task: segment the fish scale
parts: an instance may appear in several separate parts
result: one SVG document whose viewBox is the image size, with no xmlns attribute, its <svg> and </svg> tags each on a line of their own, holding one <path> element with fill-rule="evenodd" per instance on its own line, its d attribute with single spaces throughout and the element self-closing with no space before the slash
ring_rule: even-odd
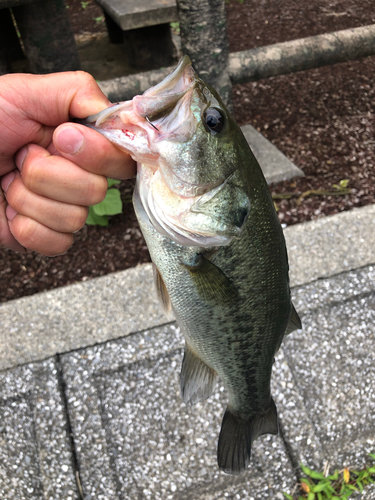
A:
<svg viewBox="0 0 375 500">
<path fill-rule="evenodd" d="M 120 103 L 86 120 L 85 124 L 95 129 L 133 157 L 138 162 L 136 187 L 133 198 L 134 208 L 153 261 L 155 281 L 161 303 L 167 312 L 172 309 L 186 340 L 185 351 L 180 377 L 181 394 L 185 402 L 193 404 L 210 397 L 218 376 L 223 381 L 229 396 L 228 406 L 223 418 L 218 445 L 218 466 L 227 473 L 237 474 L 243 472 L 249 463 L 252 443 L 261 434 L 278 432 L 277 410 L 270 393 L 271 372 L 275 354 L 285 334 L 302 326 L 290 298 L 287 255 L 283 233 L 263 174 L 240 129 L 228 112 L 217 93 L 194 73 L 189 59 L 185 56 L 175 71 L 162 82 L 131 101 Z M 132 130 L 131 140 L 123 131 Z"/>
</svg>

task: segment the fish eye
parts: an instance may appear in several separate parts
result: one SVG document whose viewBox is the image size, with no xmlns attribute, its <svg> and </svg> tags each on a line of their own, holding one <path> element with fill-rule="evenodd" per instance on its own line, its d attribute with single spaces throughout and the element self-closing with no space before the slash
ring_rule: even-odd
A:
<svg viewBox="0 0 375 500">
<path fill-rule="evenodd" d="M 224 128 L 225 122 L 224 117 L 221 111 L 216 108 L 208 108 L 204 113 L 204 119 L 207 126 L 211 132 L 211 133 L 215 134 L 220 133 L 223 128 Z"/>
</svg>

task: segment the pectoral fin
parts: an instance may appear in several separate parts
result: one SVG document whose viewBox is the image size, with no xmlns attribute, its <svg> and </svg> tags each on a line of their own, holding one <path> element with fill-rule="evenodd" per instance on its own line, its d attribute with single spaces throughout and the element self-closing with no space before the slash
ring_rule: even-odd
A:
<svg viewBox="0 0 375 500">
<path fill-rule="evenodd" d="M 163 310 L 169 319 L 171 315 L 171 303 L 169 295 L 163 279 L 159 271 L 154 263 L 152 263 L 154 280 L 158 298 L 163 309 Z"/>
<path fill-rule="evenodd" d="M 203 256 L 198 254 L 196 260 L 193 265 L 183 264 L 188 270 L 200 297 L 207 303 L 215 305 L 217 304 L 224 305 L 236 299 L 238 295 L 237 289 L 222 271 L 210 261 Z"/>
<path fill-rule="evenodd" d="M 181 394 L 184 402 L 192 404 L 207 399 L 211 394 L 215 386 L 217 378 L 216 372 L 205 364 L 191 349 L 187 344 L 186 344 L 180 377 L 180 384 Z"/>
<path fill-rule="evenodd" d="M 290 317 L 289 322 L 286 329 L 285 335 L 287 335 L 298 329 L 302 329 L 302 323 L 296 310 L 293 304 L 291 304 L 292 308 Z"/>
</svg>

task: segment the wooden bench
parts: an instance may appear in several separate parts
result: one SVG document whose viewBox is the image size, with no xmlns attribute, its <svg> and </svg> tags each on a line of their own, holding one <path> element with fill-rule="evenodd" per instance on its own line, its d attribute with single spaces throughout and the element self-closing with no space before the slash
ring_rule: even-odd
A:
<svg viewBox="0 0 375 500">
<path fill-rule="evenodd" d="M 11 8 L 19 30 L 25 53 L 29 63 L 30 71 L 34 73 L 46 73 L 81 69 L 72 29 L 64 0 L 0 0 L 0 74 L 11 72 L 11 62 L 19 57 L 22 53 L 21 45 L 17 36 L 9 8 Z"/>
<path fill-rule="evenodd" d="M 111 43 L 122 43 L 129 58 L 130 65 L 135 69 L 146 70 L 169 66 L 175 62 L 173 57 L 175 50 L 170 31 L 170 23 L 178 20 L 176 0 L 96 0 L 104 12 L 109 35 Z"/>
</svg>

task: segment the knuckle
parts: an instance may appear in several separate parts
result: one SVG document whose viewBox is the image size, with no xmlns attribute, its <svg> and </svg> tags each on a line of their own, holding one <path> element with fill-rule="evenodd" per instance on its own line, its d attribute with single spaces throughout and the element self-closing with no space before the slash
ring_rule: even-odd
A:
<svg viewBox="0 0 375 500">
<path fill-rule="evenodd" d="M 98 88 L 96 87 L 98 86 L 96 81 L 92 75 L 84 71 L 80 70 L 76 71 L 75 72 L 75 73 L 79 81 L 80 85 L 84 88 L 89 91 L 94 88 Z"/>
<path fill-rule="evenodd" d="M 40 175 L 41 171 L 40 165 L 38 161 L 31 157 L 27 157 L 24 162 L 22 170 L 22 179 L 26 187 L 34 191 L 37 186 L 39 185 L 43 178 L 44 177 Z"/>
<path fill-rule="evenodd" d="M 50 256 L 54 256 L 64 254 L 68 251 L 71 246 L 73 242 L 73 235 L 69 234 L 63 234 L 60 239 L 58 243 L 53 249 L 44 255 Z"/>
<path fill-rule="evenodd" d="M 88 213 L 88 209 L 87 207 L 83 207 L 79 206 L 81 207 L 76 207 L 74 214 L 70 217 L 69 224 L 69 228 L 68 232 L 75 232 L 81 229 L 85 224 L 87 219 Z"/>
<path fill-rule="evenodd" d="M 16 216 L 12 222 L 12 233 L 18 242 L 24 247 L 47 256 L 54 256 L 65 253 L 70 247 L 73 241 L 73 235 L 64 233 L 52 232 L 49 231 L 36 221 L 27 217 L 21 216 Z"/>
<path fill-rule="evenodd" d="M 107 179 L 105 177 L 97 175 L 95 180 L 92 184 L 88 190 L 89 196 L 89 205 L 94 205 L 99 203 L 104 200 L 107 193 L 108 185 Z"/>
<path fill-rule="evenodd" d="M 12 233 L 22 246 L 32 249 L 35 247 L 35 243 L 37 243 L 37 229 L 38 223 L 30 218 L 21 216 L 22 217 L 17 217 L 13 220 L 12 229 Z"/>
<path fill-rule="evenodd" d="M 16 178 L 9 187 L 7 194 L 7 200 L 8 204 L 18 212 L 23 213 L 25 205 L 27 204 L 27 197 L 24 189 L 21 180 Z"/>
</svg>

